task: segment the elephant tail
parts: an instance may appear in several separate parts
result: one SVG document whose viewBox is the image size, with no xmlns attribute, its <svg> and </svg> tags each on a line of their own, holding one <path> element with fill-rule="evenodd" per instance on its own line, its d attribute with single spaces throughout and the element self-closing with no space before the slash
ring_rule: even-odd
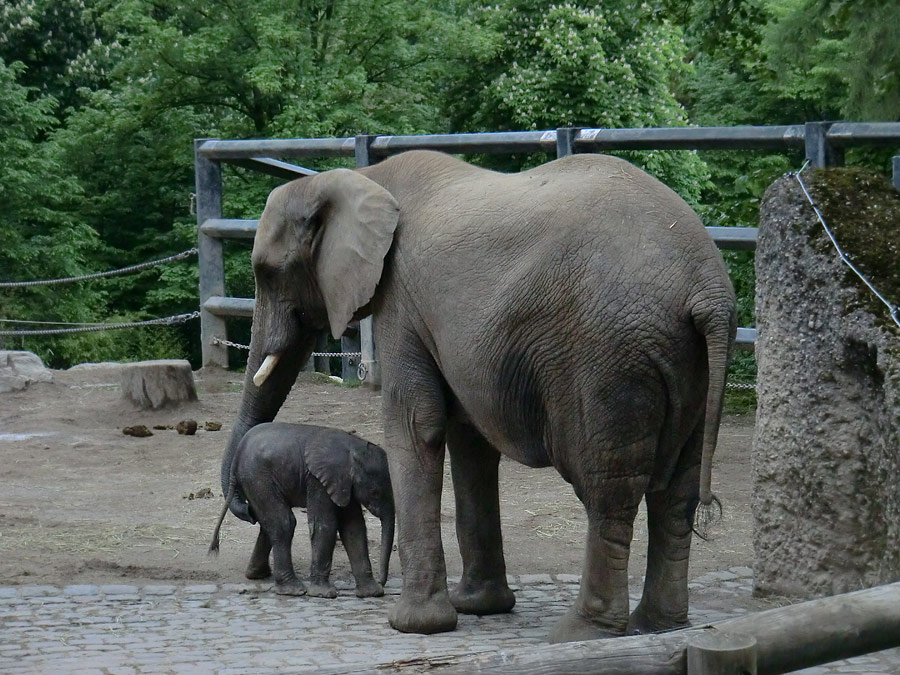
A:
<svg viewBox="0 0 900 675">
<path fill-rule="evenodd" d="M 232 475 L 229 481 L 228 492 L 225 497 L 224 504 L 219 516 L 217 524 L 214 531 L 212 540 L 207 554 L 214 556 L 218 554 L 220 541 L 220 529 L 232 501 L 236 493 L 236 478 Z"/>
<path fill-rule="evenodd" d="M 724 403 L 725 388 L 728 370 L 737 324 L 733 301 L 718 305 L 714 310 L 695 313 L 694 322 L 706 341 L 708 364 L 708 382 L 700 473 L 699 500 L 701 505 L 708 507 L 718 502 L 711 487 L 712 460 L 716 447 L 718 434 Z"/>
</svg>

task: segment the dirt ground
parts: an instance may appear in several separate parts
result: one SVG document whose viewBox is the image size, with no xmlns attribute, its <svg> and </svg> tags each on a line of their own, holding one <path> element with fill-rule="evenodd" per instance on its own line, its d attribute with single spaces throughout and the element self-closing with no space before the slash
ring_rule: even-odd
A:
<svg viewBox="0 0 900 675">
<path fill-rule="evenodd" d="M 219 477 L 220 460 L 240 397 L 242 374 L 218 371 L 195 373 L 199 401 L 176 409 L 139 411 L 120 397 L 117 367 L 100 364 L 53 372 L 53 383 L 34 383 L 21 392 L 0 394 L 0 585 L 96 583 L 240 582 L 258 529 L 228 515 L 224 525 L 221 552 L 216 559 L 206 554 L 222 499 Z M 501 464 L 501 492 L 504 545 L 509 574 L 581 573 L 586 517 L 572 490 L 552 469 L 535 470 L 504 460 Z M 749 505 L 752 416 L 725 419 L 714 466 L 714 487 L 724 506 L 724 516 L 707 542 L 694 538 L 690 577 L 752 563 L 752 522 Z M 348 388 L 321 376 L 303 374 L 277 420 L 322 424 L 354 431 L 375 442 L 381 442 L 380 395 L 368 388 Z M 447 467 L 443 505 L 444 542 L 449 575 L 459 575 L 461 566 L 455 538 L 452 488 Z M 122 428 L 139 424 L 172 426 L 189 418 L 199 422 L 196 435 L 180 435 L 173 429 L 154 430 L 151 437 L 125 436 Z M 309 547 L 304 515 L 299 513 L 293 560 L 302 577 L 308 573 Z M 645 564 L 646 528 L 643 512 L 636 526 L 630 573 L 639 580 Z M 334 559 L 334 578 L 351 580 L 347 558 L 339 546 Z M 373 564 L 378 556 L 379 522 L 367 519 Z M 391 576 L 399 576 L 399 558 L 392 557 Z M 220 431 L 205 430 L 206 422 L 222 423 Z"/>
</svg>

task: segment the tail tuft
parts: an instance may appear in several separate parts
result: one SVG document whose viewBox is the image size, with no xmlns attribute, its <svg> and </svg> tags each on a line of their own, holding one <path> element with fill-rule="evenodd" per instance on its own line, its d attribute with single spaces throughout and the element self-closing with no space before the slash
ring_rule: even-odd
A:
<svg viewBox="0 0 900 675">
<path fill-rule="evenodd" d="M 721 501 L 713 494 L 710 503 L 706 504 L 698 502 L 693 513 L 692 526 L 692 532 L 704 541 L 709 541 L 711 537 L 710 531 L 722 520 L 723 511 Z"/>
</svg>

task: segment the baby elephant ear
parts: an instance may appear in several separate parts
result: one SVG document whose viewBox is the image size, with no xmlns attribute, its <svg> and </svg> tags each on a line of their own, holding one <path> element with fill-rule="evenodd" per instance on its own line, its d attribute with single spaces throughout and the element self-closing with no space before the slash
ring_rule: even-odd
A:
<svg viewBox="0 0 900 675">
<path fill-rule="evenodd" d="M 382 274 L 384 258 L 390 248 L 399 217 L 399 207 L 393 196 L 378 184 L 356 172 L 345 168 L 328 171 L 311 178 L 319 195 L 323 232 L 317 255 L 316 268 L 317 278 L 325 303 L 333 336 L 337 339 L 343 334 L 356 311 L 370 301 Z"/>
<path fill-rule="evenodd" d="M 308 471 L 322 483 L 332 501 L 339 507 L 346 507 L 351 499 L 352 489 L 349 446 L 339 439 L 336 443 L 334 436 L 330 434 L 319 434 L 315 437 L 310 439 L 305 446 L 304 453 Z"/>
</svg>

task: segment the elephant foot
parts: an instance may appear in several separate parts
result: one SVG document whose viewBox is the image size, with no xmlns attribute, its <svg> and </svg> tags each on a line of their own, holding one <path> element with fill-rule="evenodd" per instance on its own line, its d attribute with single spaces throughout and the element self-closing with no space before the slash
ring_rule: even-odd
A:
<svg viewBox="0 0 900 675">
<path fill-rule="evenodd" d="M 516 601 L 514 593 L 509 589 L 505 579 L 480 582 L 474 582 L 463 578 L 450 593 L 450 601 L 457 611 L 465 614 L 484 615 L 497 614 L 510 612 L 514 606 Z"/>
<path fill-rule="evenodd" d="M 456 627 L 458 619 L 456 610 L 451 603 L 446 592 L 442 592 L 429 597 L 423 601 L 411 600 L 402 592 L 400 597 L 389 611 L 389 623 L 392 628 L 401 632 L 409 633 L 430 634 L 453 631 Z"/>
<path fill-rule="evenodd" d="M 556 643 L 622 637 L 625 633 L 624 629 L 616 629 L 591 620 L 580 613 L 576 607 L 572 607 L 555 625 L 549 634 L 549 642 Z"/>
<path fill-rule="evenodd" d="M 265 564 L 259 565 L 249 564 L 245 572 L 245 578 L 252 580 L 261 580 L 266 579 L 272 576 L 272 571 L 267 561 Z"/>
<path fill-rule="evenodd" d="M 295 579 L 275 584 L 275 591 L 277 595 L 298 596 L 302 596 L 307 594 L 307 590 L 303 582 L 298 579 Z"/>
<path fill-rule="evenodd" d="M 631 615 L 628 623 L 627 632 L 630 635 L 643 634 L 649 634 L 674 630 L 690 627 L 690 622 L 685 618 L 676 618 L 669 616 L 654 614 L 644 611 L 640 604 Z"/>
<path fill-rule="evenodd" d="M 373 579 L 369 579 L 361 582 L 357 581 L 356 590 L 356 596 L 361 598 L 368 597 L 382 597 L 385 592 L 382 585 Z"/>
<path fill-rule="evenodd" d="M 310 581 L 307 591 L 307 594 L 311 597 L 316 597 L 332 599 L 336 598 L 338 594 L 336 588 L 331 584 L 327 582 L 316 582 Z"/>
</svg>

